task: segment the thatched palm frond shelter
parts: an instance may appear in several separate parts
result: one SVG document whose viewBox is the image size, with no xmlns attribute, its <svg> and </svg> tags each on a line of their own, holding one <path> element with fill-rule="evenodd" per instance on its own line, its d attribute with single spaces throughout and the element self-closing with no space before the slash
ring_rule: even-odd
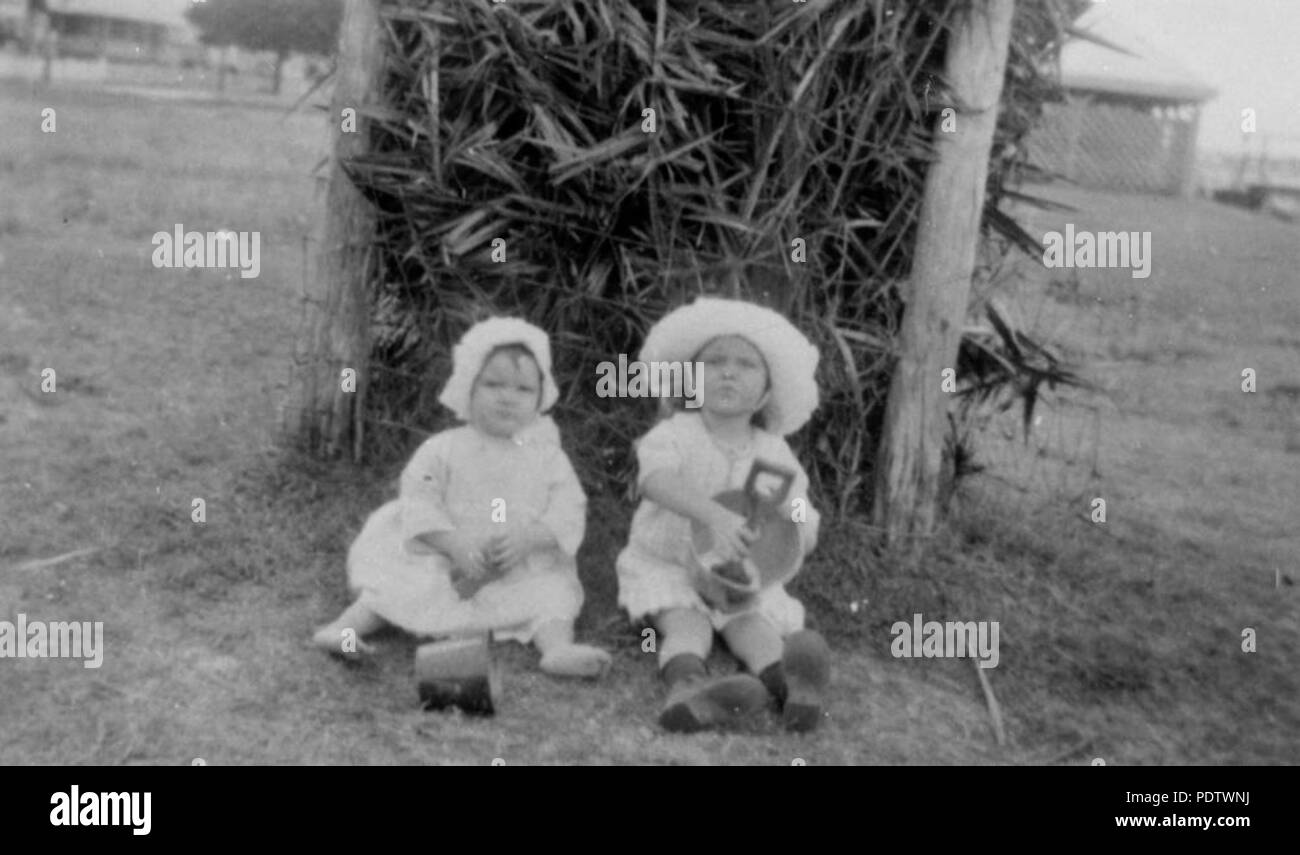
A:
<svg viewBox="0 0 1300 855">
<path fill-rule="evenodd" d="M 646 328 L 669 308 L 704 290 L 745 295 L 787 312 L 821 349 L 822 409 L 798 437 L 820 497 L 843 512 L 870 501 L 869 478 L 917 234 L 922 191 L 934 135 L 954 100 L 943 75 L 948 29 L 970 0 L 810 0 L 806 3 L 673 0 L 514 0 L 497 5 L 474 0 L 355 0 L 344 30 L 374 27 L 379 47 L 359 47 L 334 107 L 358 110 L 358 134 L 343 134 L 337 167 L 352 189 L 332 189 L 336 202 L 367 207 L 325 237 L 317 272 L 346 255 L 362 297 L 319 294 L 318 316 L 304 353 L 294 426 L 316 448 L 399 455 L 446 418 L 434 401 L 449 368 L 450 346 L 472 321 L 492 313 L 519 313 L 551 331 L 562 398 L 556 413 L 571 438 L 588 488 L 623 489 L 631 469 L 631 440 L 649 426 L 652 404 L 595 396 L 595 364 L 637 352 Z M 1020 143 L 1055 88 L 1047 68 L 1082 0 L 1043 0 L 1018 7 L 984 198 L 989 253 L 1032 242 L 997 209 L 1005 177 L 1025 156 Z M 337 392 L 340 367 L 360 368 L 364 395 L 345 400 Z M 359 325 L 327 314 L 360 302 L 366 313 Z"/>
</svg>

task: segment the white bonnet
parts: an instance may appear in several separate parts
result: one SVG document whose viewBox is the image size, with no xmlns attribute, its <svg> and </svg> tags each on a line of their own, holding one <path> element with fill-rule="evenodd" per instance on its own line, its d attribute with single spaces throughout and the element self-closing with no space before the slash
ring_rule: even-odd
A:
<svg viewBox="0 0 1300 855">
<path fill-rule="evenodd" d="M 533 355 L 541 372 L 542 392 L 539 412 L 546 413 L 558 400 L 558 390 L 551 373 L 552 363 L 548 336 L 543 330 L 519 318 L 493 317 L 477 323 L 467 331 L 453 349 L 453 370 L 438 400 L 464 421 L 469 421 L 469 406 L 473 385 L 491 351 L 498 346 L 518 343 L 526 347 Z"/>
<path fill-rule="evenodd" d="M 722 336 L 739 335 L 758 348 L 765 361 L 771 385 L 770 396 L 763 412 L 768 430 L 782 437 L 793 433 L 804 425 L 818 406 L 819 398 L 815 374 L 820 355 L 816 347 L 784 317 L 773 310 L 747 301 L 700 296 L 691 304 L 678 308 L 666 315 L 649 330 L 640 355 L 641 362 L 686 362 L 692 360 L 709 341 Z"/>
</svg>

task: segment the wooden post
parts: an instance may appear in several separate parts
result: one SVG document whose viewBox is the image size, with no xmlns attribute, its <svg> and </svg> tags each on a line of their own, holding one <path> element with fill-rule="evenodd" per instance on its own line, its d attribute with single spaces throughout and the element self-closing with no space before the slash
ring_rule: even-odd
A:
<svg viewBox="0 0 1300 855">
<path fill-rule="evenodd" d="M 1187 123 L 1183 123 L 1180 128 L 1183 132 L 1183 145 L 1179 167 L 1178 188 L 1179 195 L 1184 198 L 1190 198 L 1194 196 L 1197 188 L 1197 148 L 1201 108 L 1199 104 L 1191 105 L 1191 117 Z"/>
<path fill-rule="evenodd" d="M 350 449 L 354 460 L 361 457 L 363 398 L 368 374 L 369 344 L 369 311 L 368 290 L 376 217 L 373 207 L 354 186 L 341 168 L 343 160 L 365 153 L 369 147 L 369 123 L 357 109 L 376 100 L 383 60 L 378 0 L 347 0 L 342 21 L 337 76 L 329 118 L 333 143 L 327 180 L 307 272 L 307 316 L 300 335 L 289 406 L 284 415 L 284 426 L 313 456 L 333 458 Z M 344 391 L 341 380 L 345 368 L 356 371 L 356 391 Z M 343 131 L 343 109 L 356 109 L 355 131 Z"/>
<path fill-rule="evenodd" d="M 220 49 L 218 61 L 217 93 L 224 93 L 226 88 L 226 81 L 229 51 L 229 45 L 222 45 Z"/>
<path fill-rule="evenodd" d="M 51 27 L 45 34 L 42 44 L 42 82 L 47 85 L 52 82 L 52 67 L 57 54 L 57 49 L 58 32 Z"/>
<path fill-rule="evenodd" d="M 288 55 L 288 51 L 276 51 L 275 55 L 271 88 L 271 93 L 275 95 L 279 95 L 282 87 L 283 71 L 283 67 Z"/>
<path fill-rule="evenodd" d="M 1066 99 L 1069 142 L 1065 167 L 1063 171 L 1065 176 L 1071 180 L 1078 180 L 1077 165 L 1083 114 L 1090 106 L 1088 99 L 1071 97 L 1067 92 Z"/>
<path fill-rule="evenodd" d="M 1014 0 L 972 0 L 955 21 L 948 42 L 945 74 L 955 98 L 956 132 L 943 133 L 939 119 L 934 134 L 935 158 L 927 172 L 913 266 L 907 288 L 896 366 L 892 374 L 875 474 L 873 518 L 891 544 L 932 533 L 935 518 L 947 421 L 948 394 L 941 389 L 944 368 L 955 368 L 976 254 L 990 152 L 1008 52 Z"/>
</svg>

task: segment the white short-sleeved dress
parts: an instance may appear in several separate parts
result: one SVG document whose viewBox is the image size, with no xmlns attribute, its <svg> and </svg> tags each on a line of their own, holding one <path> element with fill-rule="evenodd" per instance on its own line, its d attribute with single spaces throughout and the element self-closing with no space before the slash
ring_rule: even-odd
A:
<svg viewBox="0 0 1300 855">
<path fill-rule="evenodd" d="M 758 611 L 770 619 L 784 636 L 803 628 L 805 615 L 803 605 L 780 585 L 765 590 L 751 609 L 737 613 L 722 613 L 703 602 L 691 581 L 691 535 L 690 520 L 644 497 L 633 517 L 628 544 L 615 561 L 619 584 L 619 604 L 636 621 L 668 608 L 695 608 L 708 614 L 716 631 L 740 615 Z M 731 459 L 712 439 L 698 413 L 682 412 L 658 424 L 637 442 L 638 490 L 648 474 L 664 468 L 674 471 L 688 489 L 705 497 L 743 486 L 756 456 L 790 468 L 797 474 L 787 500 L 793 509 L 795 499 L 802 499 L 807 521 L 800 526 L 805 554 L 815 546 L 821 516 L 807 501 L 808 476 L 783 438 L 767 431 L 755 430 L 755 441 L 748 454 Z"/>
<path fill-rule="evenodd" d="M 549 620 L 575 620 L 584 601 L 575 557 L 585 532 L 586 497 L 550 419 L 545 417 L 510 441 L 490 437 L 467 425 L 435 434 L 418 449 L 402 473 L 399 497 L 378 509 L 369 518 L 348 552 L 348 583 L 361 602 L 389 622 L 419 635 L 448 636 L 491 631 L 498 640 L 530 641 L 538 627 Z M 532 554 L 503 577 L 479 589 L 472 597 L 463 600 L 452 587 L 450 559 L 413 538 L 428 532 L 458 530 L 483 539 L 502 530 L 493 513 L 510 525 L 539 521 L 553 533 L 559 546 Z"/>
</svg>

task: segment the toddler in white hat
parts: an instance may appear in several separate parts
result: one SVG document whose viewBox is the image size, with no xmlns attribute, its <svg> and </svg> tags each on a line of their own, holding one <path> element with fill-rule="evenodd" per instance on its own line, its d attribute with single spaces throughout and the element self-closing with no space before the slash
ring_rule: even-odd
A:
<svg viewBox="0 0 1300 855">
<path fill-rule="evenodd" d="M 628 544 L 618 557 L 619 603 L 634 621 L 645 621 L 655 627 L 660 670 L 669 688 L 659 721 L 669 731 L 691 731 L 729 723 L 774 701 L 790 730 L 810 730 L 822 720 L 825 691 L 829 683 L 829 649 L 820 635 L 804 628 L 804 607 L 778 583 L 763 589 L 745 609 L 723 611 L 700 595 L 692 545 L 692 523 L 710 528 L 714 550 L 725 562 L 743 558 L 754 538 L 745 518 L 712 499 L 721 492 L 742 487 L 756 458 L 796 473 L 781 512 L 797 523 L 804 556 L 816 546 L 820 517 L 807 498 L 808 477 L 783 437 L 804 425 L 819 402 L 815 374 L 819 356 L 815 347 L 781 314 L 746 301 L 703 297 L 666 315 L 649 332 L 640 356 L 642 363 L 696 363 L 702 373 L 699 409 L 684 409 L 659 423 L 637 442 L 638 486 L 642 499 L 633 518 Z M 716 631 L 749 672 L 710 679 L 705 664 Z"/>
<path fill-rule="evenodd" d="M 436 434 L 421 445 L 402 472 L 399 497 L 371 514 L 348 554 L 348 581 L 357 598 L 336 620 L 314 633 L 313 642 L 330 652 L 348 655 L 370 649 L 360 638 L 390 623 L 423 637 L 461 637 L 491 633 L 495 639 L 532 643 L 540 650 L 542 671 L 560 676 L 599 677 L 611 664 L 608 652 L 574 642 L 574 622 L 585 598 L 577 575 L 576 554 L 585 534 L 586 496 L 560 443 L 557 425 L 544 414 L 557 400 L 548 338 L 542 330 L 518 318 L 493 318 L 474 325 L 453 350 L 453 372 L 438 400 L 468 423 Z"/>
</svg>

